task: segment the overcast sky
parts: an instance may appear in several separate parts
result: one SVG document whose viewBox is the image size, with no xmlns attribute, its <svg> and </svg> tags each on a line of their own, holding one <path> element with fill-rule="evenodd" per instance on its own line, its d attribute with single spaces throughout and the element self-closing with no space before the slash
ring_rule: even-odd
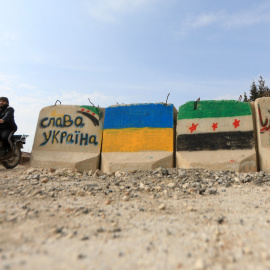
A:
<svg viewBox="0 0 270 270">
<path fill-rule="evenodd" d="M 15 109 L 16 121 L 19 127 L 17 134 L 26 134 L 31 135 L 24 150 L 31 151 L 35 131 L 39 112 L 45 106 L 54 105 L 56 100 L 60 100 L 62 104 L 89 105 L 88 98 L 96 105 L 103 107 L 118 104 L 158 102 L 165 102 L 169 92 L 170 94 L 168 101 L 178 107 L 188 101 L 195 100 L 199 97 L 203 100 L 224 99 L 237 99 L 244 91 L 249 92 L 250 86 L 253 80 L 258 81 L 260 74 L 270 85 L 270 1 L 258 0 L 228 0 L 224 1 L 210 0 L 0 0 L 0 96 L 9 96 L 10 104 Z"/>
</svg>

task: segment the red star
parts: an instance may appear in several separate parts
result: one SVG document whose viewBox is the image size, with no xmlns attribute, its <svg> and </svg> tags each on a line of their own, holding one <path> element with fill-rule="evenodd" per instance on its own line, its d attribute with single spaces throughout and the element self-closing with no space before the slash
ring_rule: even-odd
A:
<svg viewBox="0 0 270 270">
<path fill-rule="evenodd" d="M 191 132 L 191 133 L 196 130 L 196 129 L 198 125 L 197 123 L 195 126 L 193 122 L 191 127 L 189 127 L 189 128 Z"/>
<path fill-rule="evenodd" d="M 84 111 L 84 109 L 81 109 L 81 111 Z"/>
<path fill-rule="evenodd" d="M 233 124 L 235 127 L 236 128 L 240 126 L 239 122 L 240 124 L 240 120 L 235 119 L 235 120 Z"/>
<path fill-rule="evenodd" d="M 212 127 L 215 132 L 215 129 L 219 128 L 218 127 L 218 123 L 213 123 Z"/>
<path fill-rule="evenodd" d="M 95 114 L 96 113 L 92 113 L 93 117 Z"/>
</svg>

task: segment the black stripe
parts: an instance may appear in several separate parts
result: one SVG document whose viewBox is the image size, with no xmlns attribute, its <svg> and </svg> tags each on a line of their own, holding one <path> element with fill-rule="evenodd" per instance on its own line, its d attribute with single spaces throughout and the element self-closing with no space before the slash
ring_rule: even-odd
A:
<svg viewBox="0 0 270 270">
<path fill-rule="evenodd" d="M 253 131 L 243 132 L 240 131 L 236 132 L 223 132 L 209 133 L 193 134 L 177 135 L 177 151 L 191 151 L 212 150 L 223 150 L 246 149 L 252 149 L 255 144 Z"/>
<path fill-rule="evenodd" d="M 80 113 L 84 115 L 91 120 L 94 125 L 94 126 L 98 126 L 99 124 L 99 122 L 95 117 L 88 113 L 86 112 L 78 111 L 76 112 Z"/>
</svg>

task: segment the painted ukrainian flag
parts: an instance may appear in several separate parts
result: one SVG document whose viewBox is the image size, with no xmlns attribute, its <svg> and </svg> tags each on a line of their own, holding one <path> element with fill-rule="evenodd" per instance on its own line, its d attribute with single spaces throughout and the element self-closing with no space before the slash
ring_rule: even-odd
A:
<svg viewBox="0 0 270 270">
<path fill-rule="evenodd" d="M 103 135 L 102 152 L 128 152 L 151 151 L 173 151 L 174 139 L 174 134 L 173 127 L 174 121 L 173 117 L 174 109 L 173 105 L 169 104 L 157 103 L 159 104 L 136 104 L 117 106 L 113 106 L 106 108 L 105 115 Z"/>
<path fill-rule="evenodd" d="M 230 100 L 189 102 L 179 107 L 177 126 L 177 136 L 176 147 L 177 151 L 190 151 L 213 150 L 251 149 L 255 146 L 253 127 L 252 113 L 250 104 L 247 102 L 241 102 Z"/>
</svg>

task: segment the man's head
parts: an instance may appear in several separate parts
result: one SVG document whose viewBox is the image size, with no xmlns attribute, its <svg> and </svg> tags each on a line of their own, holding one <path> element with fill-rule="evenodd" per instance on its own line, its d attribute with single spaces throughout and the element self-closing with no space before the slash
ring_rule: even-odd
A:
<svg viewBox="0 0 270 270">
<path fill-rule="evenodd" d="M 0 97 L 0 106 L 2 106 L 9 105 L 9 101 L 7 97 Z"/>
</svg>

